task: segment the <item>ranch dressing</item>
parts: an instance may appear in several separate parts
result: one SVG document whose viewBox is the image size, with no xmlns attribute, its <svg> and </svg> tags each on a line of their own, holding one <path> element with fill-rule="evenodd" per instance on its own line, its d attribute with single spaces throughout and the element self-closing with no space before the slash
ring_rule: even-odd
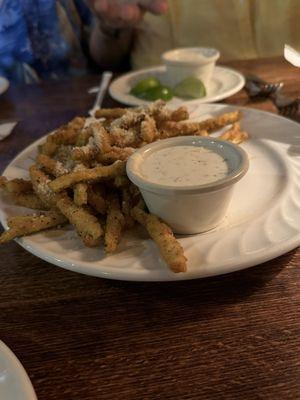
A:
<svg viewBox="0 0 300 400">
<path fill-rule="evenodd" d="M 188 50 L 183 50 L 176 52 L 175 51 L 173 56 L 170 56 L 170 60 L 175 60 L 180 62 L 181 61 L 195 63 L 205 63 L 207 62 L 207 58 L 203 53 L 202 51 L 198 50 L 190 50 L 186 49 Z"/>
<path fill-rule="evenodd" d="M 192 186 L 210 183 L 224 178 L 228 173 L 228 166 L 225 159 L 215 152 L 204 147 L 182 145 L 164 148 L 150 154 L 144 161 L 141 167 L 141 171 L 144 177 L 154 183 L 176 186 Z"/>
</svg>

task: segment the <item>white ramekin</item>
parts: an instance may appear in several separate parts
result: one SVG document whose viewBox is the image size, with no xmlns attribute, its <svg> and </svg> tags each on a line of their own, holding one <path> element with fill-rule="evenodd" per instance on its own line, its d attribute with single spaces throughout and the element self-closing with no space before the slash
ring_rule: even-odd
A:
<svg viewBox="0 0 300 400">
<path fill-rule="evenodd" d="M 147 206 L 150 212 L 158 216 L 170 226 L 175 233 L 188 234 L 200 233 L 211 229 L 217 226 L 224 217 L 230 201 L 234 184 L 244 176 L 248 169 L 249 164 L 247 155 L 244 150 L 232 143 L 210 138 L 191 136 L 185 136 L 161 140 L 145 146 L 134 153 L 127 161 L 127 174 L 130 180 L 139 188 Z M 224 178 L 208 184 L 192 186 L 170 186 L 151 182 L 142 175 L 141 170 L 141 166 L 143 162 L 149 155 L 158 150 L 168 147 L 169 146 L 188 145 L 205 147 L 214 151 L 227 160 L 229 171 L 228 175 Z"/>
<path fill-rule="evenodd" d="M 174 86 L 183 80 L 188 77 L 193 76 L 201 80 L 207 88 L 208 87 L 217 59 L 221 56 L 218 50 L 212 48 L 198 47 L 188 47 L 186 48 L 179 48 L 168 51 L 162 54 L 161 58 L 166 67 L 166 80 L 169 85 Z M 194 60 L 190 60 L 190 56 L 195 53 L 201 56 Z"/>
</svg>

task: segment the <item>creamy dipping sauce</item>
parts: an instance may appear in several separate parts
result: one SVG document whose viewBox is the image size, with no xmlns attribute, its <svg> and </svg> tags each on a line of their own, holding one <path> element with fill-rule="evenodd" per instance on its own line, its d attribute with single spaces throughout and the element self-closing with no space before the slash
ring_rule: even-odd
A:
<svg viewBox="0 0 300 400">
<path fill-rule="evenodd" d="M 217 51 L 213 49 L 207 48 L 186 48 L 188 49 L 184 49 L 172 50 L 166 53 L 166 59 L 172 61 L 184 62 L 193 63 L 197 63 L 201 64 L 204 63 L 206 64 L 211 57 L 216 57 L 217 53 Z"/>
<path fill-rule="evenodd" d="M 203 62 L 207 62 L 207 59 L 201 51 L 193 51 L 187 50 L 183 50 L 174 54 L 173 57 L 171 55 L 170 58 L 172 60 L 190 62 L 197 62 L 201 63 Z"/>
<path fill-rule="evenodd" d="M 174 146 L 161 149 L 149 155 L 142 164 L 141 169 L 142 175 L 150 181 L 156 183 L 174 186 L 192 186 L 210 183 L 224 178 L 228 173 L 228 166 L 226 161 L 222 156 L 211 150 L 203 147 L 183 145 L 181 146 Z"/>
</svg>

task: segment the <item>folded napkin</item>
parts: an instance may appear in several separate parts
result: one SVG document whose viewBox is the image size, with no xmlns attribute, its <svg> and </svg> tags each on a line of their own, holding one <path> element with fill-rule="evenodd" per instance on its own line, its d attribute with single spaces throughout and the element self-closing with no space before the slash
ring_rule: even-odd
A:
<svg viewBox="0 0 300 400">
<path fill-rule="evenodd" d="M 11 134 L 12 130 L 13 130 L 17 123 L 16 121 L 12 121 L 8 122 L 0 123 L 0 141 L 2 140 Z"/>
</svg>

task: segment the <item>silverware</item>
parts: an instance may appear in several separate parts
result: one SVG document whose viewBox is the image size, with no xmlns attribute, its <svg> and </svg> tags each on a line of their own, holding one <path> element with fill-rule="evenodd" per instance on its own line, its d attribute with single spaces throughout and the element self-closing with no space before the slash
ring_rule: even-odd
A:
<svg viewBox="0 0 300 400">
<path fill-rule="evenodd" d="M 247 75 L 246 78 L 245 76 L 246 80 L 245 88 L 250 98 L 260 98 L 258 97 L 265 98 L 270 97 L 273 93 L 277 92 L 282 89 L 283 85 L 284 85 L 283 82 L 273 83 L 267 82 L 260 78 L 254 75 Z"/>
<path fill-rule="evenodd" d="M 95 111 L 101 107 L 105 94 L 113 74 L 109 71 L 105 71 L 102 75 L 101 80 L 99 85 L 97 94 L 96 99 L 92 108 L 88 112 L 90 116 L 94 116 Z"/>
<path fill-rule="evenodd" d="M 246 77 L 246 81 L 245 88 L 250 98 L 257 97 L 264 97 L 264 98 L 268 97 L 273 93 L 277 92 L 279 90 L 284 86 L 283 82 L 275 83 L 273 83 L 267 82 L 258 77 L 254 75 L 247 75 Z"/>
<path fill-rule="evenodd" d="M 300 98 L 291 98 L 284 95 L 279 92 L 274 92 L 270 97 L 274 104 L 278 110 L 279 114 L 288 117 L 292 119 L 296 117 L 299 111 L 300 105 Z"/>
<path fill-rule="evenodd" d="M 283 82 L 273 83 L 267 82 L 260 78 L 254 75 L 246 75 L 246 81 L 245 88 L 250 98 L 270 98 L 280 114 L 293 119 L 297 116 L 299 110 L 300 98 L 291 98 L 286 96 L 281 93 L 281 91 L 284 85 Z"/>
</svg>

